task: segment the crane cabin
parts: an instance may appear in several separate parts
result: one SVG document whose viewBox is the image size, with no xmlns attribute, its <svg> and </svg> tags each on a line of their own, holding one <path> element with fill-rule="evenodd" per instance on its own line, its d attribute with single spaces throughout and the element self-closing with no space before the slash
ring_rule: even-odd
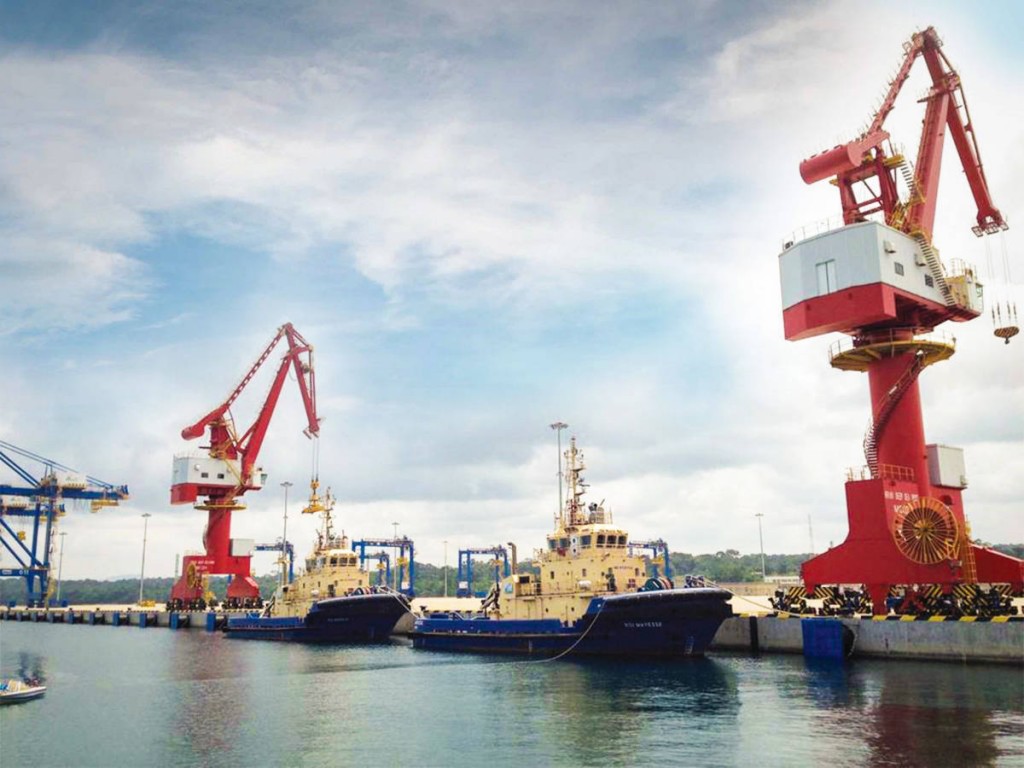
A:
<svg viewBox="0 0 1024 768">
<path fill-rule="evenodd" d="M 787 243 L 779 258 L 785 339 L 797 340 L 831 332 L 849 332 L 874 326 L 910 323 L 929 329 L 948 317 L 952 306 L 957 310 L 957 320 L 977 317 L 983 310 L 983 287 L 972 269 L 956 262 L 947 275 L 932 248 L 913 237 L 877 221 L 864 221 L 817 235 L 796 243 Z"/>
</svg>

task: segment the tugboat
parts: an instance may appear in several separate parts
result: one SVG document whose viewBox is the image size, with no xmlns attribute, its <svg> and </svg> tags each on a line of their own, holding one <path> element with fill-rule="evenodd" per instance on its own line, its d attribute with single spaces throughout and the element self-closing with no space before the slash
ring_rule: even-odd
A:
<svg viewBox="0 0 1024 768">
<path fill-rule="evenodd" d="M 733 615 L 727 590 L 705 587 L 702 578 L 687 577 L 684 588 L 676 588 L 668 575 L 647 577 L 644 557 L 633 554 L 627 531 L 613 523 L 611 511 L 598 504 L 584 505 L 583 458 L 573 437 L 566 454 L 568 497 L 557 518 L 554 532 L 548 535 L 546 548 L 535 553 L 540 573 L 517 573 L 513 551 L 513 573 L 496 584 L 481 604 L 480 611 L 468 618 L 454 613 L 417 619 L 410 635 L 415 648 L 434 650 L 532 654 L 556 657 L 575 655 L 678 658 L 703 655 L 722 622 Z M 667 565 L 668 545 L 662 545 Z"/>
<path fill-rule="evenodd" d="M 334 500 L 328 489 L 323 500 L 317 495 L 318 481 L 314 479 L 311 484 L 312 492 L 309 505 L 302 512 L 321 514 L 321 524 L 312 553 L 306 559 L 305 572 L 291 583 L 280 586 L 262 612 L 228 618 L 225 628 L 227 637 L 315 643 L 382 642 L 388 638 L 398 620 L 411 608 L 406 596 L 385 586 L 371 586 L 369 573 L 363 570 L 344 533 L 339 536 L 334 533 L 332 515 Z"/>
</svg>

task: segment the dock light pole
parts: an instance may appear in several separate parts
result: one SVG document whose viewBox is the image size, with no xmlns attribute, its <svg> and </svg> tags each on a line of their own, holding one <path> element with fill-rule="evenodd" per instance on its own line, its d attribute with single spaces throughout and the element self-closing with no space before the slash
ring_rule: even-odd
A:
<svg viewBox="0 0 1024 768">
<path fill-rule="evenodd" d="M 558 454 L 558 481 L 559 499 L 558 514 L 557 519 L 560 520 L 563 513 L 563 483 L 562 460 L 561 437 L 561 432 L 569 426 L 568 424 L 557 420 L 555 423 L 550 424 L 550 428 L 556 431 L 557 436 Z"/>
<path fill-rule="evenodd" d="M 60 532 L 60 543 L 59 558 L 58 573 L 56 598 L 59 605 L 61 597 L 62 571 L 62 567 L 64 550 L 64 544 L 66 532 Z"/>
<path fill-rule="evenodd" d="M 288 506 L 288 494 L 289 488 L 293 486 L 293 482 L 285 481 L 279 484 L 284 488 L 284 519 L 282 540 L 281 557 L 280 561 L 281 565 L 281 580 L 282 586 L 287 585 L 287 572 L 286 568 L 287 560 L 287 540 L 286 536 L 287 532 Z"/>
<path fill-rule="evenodd" d="M 766 574 L 765 559 L 763 542 L 762 521 L 763 513 L 758 512 L 754 516 L 758 518 L 758 523 L 760 547 L 760 551 L 762 570 L 762 577 L 763 581 L 767 581 Z"/>
<path fill-rule="evenodd" d="M 142 514 L 144 521 L 144 530 L 142 554 L 142 558 L 140 572 L 140 579 L 139 602 L 141 604 L 144 598 L 144 579 L 145 561 L 147 540 L 148 528 L 148 520 L 151 514 L 147 512 Z"/>
<path fill-rule="evenodd" d="M 448 540 L 444 540 L 444 596 L 448 598 Z"/>
<path fill-rule="evenodd" d="M 396 591 L 398 590 L 398 573 L 401 567 L 400 563 L 395 562 L 397 567 L 394 570 L 393 586 Z M 393 527 L 393 538 L 397 543 L 398 537 L 397 530 L 399 523 L 396 521 L 392 523 Z M 399 550 L 399 559 L 405 551 L 403 550 Z"/>
</svg>

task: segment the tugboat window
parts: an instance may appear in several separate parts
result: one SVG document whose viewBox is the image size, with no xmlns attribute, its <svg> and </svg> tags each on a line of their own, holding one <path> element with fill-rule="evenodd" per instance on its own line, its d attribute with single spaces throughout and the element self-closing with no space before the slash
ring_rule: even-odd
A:
<svg viewBox="0 0 1024 768">
<path fill-rule="evenodd" d="M 605 545 L 605 535 L 601 534 L 597 536 L 597 546 L 600 547 L 604 547 Z"/>
<path fill-rule="evenodd" d="M 934 287 L 934 281 L 931 275 L 925 273 L 924 279 L 926 286 L 930 287 Z"/>
<path fill-rule="evenodd" d="M 618 546 L 621 547 L 625 547 L 627 543 L 627 538 L 624 534 L 619 536 L 619 541 Z"/>
<path fill-rule="evenodd" d="M 581 537 L 581 547 L 590 547 L 592 540 L 592 535 L 585 535 Z"/>
<path fill-rule="evenodd" d="M 895 273 L 899 275 L 904 275 L 904 269 L 903 265 L 899 262 L 894 262 Z"/>
</svg>

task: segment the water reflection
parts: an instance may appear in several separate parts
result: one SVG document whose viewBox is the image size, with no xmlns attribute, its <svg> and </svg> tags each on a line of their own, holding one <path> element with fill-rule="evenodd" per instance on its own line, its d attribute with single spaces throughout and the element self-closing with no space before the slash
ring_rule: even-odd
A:
<svg viewBox="0 0 1024 768">
<path fill-rule="evenodd" d="M 828 709 L 857 707 L 861 708 L 864 704 L 863 677 L 859 676 L 852 665 L 819 659 L 805 659 L 808 694 L 817 706 Z"/>
<path fill-rule="evenodd" d="M 994 763 L 1007 749 L 1007 740 L 1019 739 L 1024 716 L 1024 688 L 1019 670 L 994 667 L 963 666 L 935 663 L 858 660 L 850 664 L 805 661 L 807 695 L 821 716 L 814 721 L 817 730 L 843 729 L 845 737 L 853 736 L 867 747 L 871 765 L 931 766 L 938 765 L 981 765 Z"/>
<path fill-rule="evenodd" d="M 229 749 L 238 737 L 239 727 L 245 716 L 245 706 L 252 696 L 249 692 L 249 654 L 234 653 L 230 643 L 222 638 L 209 636 L 197 637 L 197 633 L 187 631 L 180 633 L 170 645 L 169 672 L 171 678 L 180 682 L 180 698 L 174 714 L 173 738 L 178 747 L 188 748 L 197 759 Z"/>
<path fill-rule="evenodd" d="M 594 660 L 568 660 L 550 664 L 522 665 L 511 677 L 507 693 L 514 709 L 541 708 L 537 725 L 543 732 L 535 735 L 540 742 L 558 745 L 558 754 L 579 764 L 643 761 L 643 754 L 652 742 L 700 754 L 701 734 L 691 727 L 701 722 L 719 736 L 723 730 L 734 728 L 740 705 L 734 674 L 719 662 L 709 659 L 697 659 L 678 664 L 652 663 L 618 663 Z M 721 748 L 721 739 L 715 738 L 716 747 Z"/>
<path fill-rule="evenodd" d="M 913 766 L 956 765 L 982 765 L 994 763 L 1001 753 L 999 736 L 1019 736 L 1023 722 L 1024 690 L 1019 669 L 985 668 L 970 668 L 945 664 L 879 664 L 872 672 L 881 676 L 882 684 L 879 700 L 873 711 L 873 731 L 867 735 L 874 763 Z M 996 723 L 1016 724 L 1008 728 Z M 999 718 L 1000 711 L 1010 717 Z"/>
</svg>

